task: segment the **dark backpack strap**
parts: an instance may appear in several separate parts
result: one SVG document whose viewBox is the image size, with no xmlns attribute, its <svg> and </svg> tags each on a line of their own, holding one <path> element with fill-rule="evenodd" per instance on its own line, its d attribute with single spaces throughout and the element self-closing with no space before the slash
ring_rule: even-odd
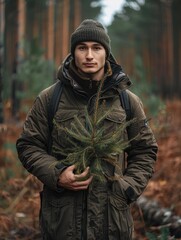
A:
<svg viewBox="0 0 181 240">
<path fill-rule="evenodd" d="M 131 107 L 130 100 L 128 94 L 126 90 L 123 90 L 119 92 L 120 101 L 122 106 L 126 113 L 126 119 L 127 121 L 131 120 Z"/>
<path fill-rule="evenodd" d="M 49 131 L 48 148 L 48 152 L 50 155 L 51 151 L 52 145 L 52 140 L 51 133 L 53 129 L 53 119 L 56 112 L 58 108 L 59 103 L 62 92 L 63 87 L 63 83 L 62 82 L 58 80 L 56 84 L 55 85 L 50 101 L 48 108 L 48 121 Z"/>
</svg>

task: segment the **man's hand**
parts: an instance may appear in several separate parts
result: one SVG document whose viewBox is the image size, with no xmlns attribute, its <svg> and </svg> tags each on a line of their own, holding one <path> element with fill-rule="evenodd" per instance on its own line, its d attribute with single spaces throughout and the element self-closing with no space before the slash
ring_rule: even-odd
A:
<svg viewBox="0 0 181 240">
<path fill-rule="evenodd" d="M 86 178 L 88 175 L 89 171 L 89 167 L 88 167 L 80 174 L 74 174 L 75 166 L 76 165 L 74 165 L 67 167 L 60 175 L 58 181 L 58 185 L 62 187 L 67 189 L 76 191 L 81 190 L 83 190 L 87 189 L 92 180 L 93 177 L 91 176 L 87 179 Z M 86 179 L 86 180 L 82 180 L 82 179 Z"/>
</svg>

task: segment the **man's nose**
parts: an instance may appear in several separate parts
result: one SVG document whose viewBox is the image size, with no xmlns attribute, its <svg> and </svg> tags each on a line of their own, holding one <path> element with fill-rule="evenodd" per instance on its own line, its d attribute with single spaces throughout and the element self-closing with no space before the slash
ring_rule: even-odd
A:
<svg viewBox="0 0 181 240">
<path fill-rule="evenodd" d="M 86 58 L 89 59 L 93 59 L 93 55 L 92 50 L 90 47 L 87 51 Z"/>
</svg>

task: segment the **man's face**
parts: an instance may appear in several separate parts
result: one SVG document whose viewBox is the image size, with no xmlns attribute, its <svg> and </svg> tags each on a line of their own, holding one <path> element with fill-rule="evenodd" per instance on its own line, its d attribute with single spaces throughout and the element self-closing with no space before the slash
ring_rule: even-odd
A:
<svg viewBox="0 0 181 240">
<path fill-rule="evenodd" d="M 81 42 L 76 46 L 74 54 L 75 60 L 75 65 L 77 66 L 78 70 L 79 71 L 87 75 L 88 74 L 92 75 L 91 76 L 91 79 L 97 80 L 101 80 L 104 75 L 104 69 L 106 57 L 106 53 L 105 49 L 100 43 L 94 42 Z"/>
</svg>

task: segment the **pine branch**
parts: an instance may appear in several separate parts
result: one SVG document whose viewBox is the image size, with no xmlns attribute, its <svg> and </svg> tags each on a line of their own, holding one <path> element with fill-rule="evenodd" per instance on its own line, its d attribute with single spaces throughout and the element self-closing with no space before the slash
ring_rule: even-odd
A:
<svg viewBox="0 0 181 240">
<path fill-rule="evenodd" d="M 89 132 L 81 122 L 76 115 L 75 118 L 74 117 L 76 124 L 77 122 L 77 127 L 79 127 L 79 128 L 82 132 L 82 134 L 84 134 L 88 137 L 90 137 L 90 133 Z"/>
<path fill-rule="evenodd" d="M 54 153 L 59 154 L 65 158 L 61 161 L 68 166 L 74 164 L 76 167 L 76 173 L 79 174 L 88 166 L 90 167 L 90 174 L 101 181 L 103 181 L 107 178 L 115 179 L 114 177 L 107 176 L 102 167 L 106 162 L 117 168 L 121 170 L 121 167 L 118 159 L 118 155 L 122 153 L 125 148 L 129 146 L 130 141 L 124 139 L 124 133 L 126 128 L 135 121 L 135 119 L 125 123 L 117 123 L 118 127 L 113 131 L 110 132 L 109 127 L 105 127 L 104 121 L 108 115 L 112 113 L 113 109 L 106 109 L 106 102 L 104 101 L 100 102 L 101 91 L 104 82 L 104 78 L 100 83 L 95 102 L 93 115 L 89 115 L 88 111 L 89 110 L 85 109 L 85 124 L 79 119 L 77 115 L 74 116 L 74 122 L 71 123 L 71 128 L 64 127 L 59 125 L 55 120 L 53 124 L 57 127 L 58 131 L 63 131 L 66 136 L 67 136 L 66 141 L 68 145 L 68 148 L 54 147 L 53 149 Z"/>
<path fill-rule="evenodd" d="M 79 141 L 80 142 L 89 143 L 90 141 L 89 137 L 88 139 L 87 136 L 82 135 L 78 135 L 77 133 L 72 130 L 74 129 L 68 129 L 67 127 L 63 127 L 59 126 L 58 128 L 61 130 L 63 130 L 66 134 L 67 135 L 72 138 Z"/>
</svg>

